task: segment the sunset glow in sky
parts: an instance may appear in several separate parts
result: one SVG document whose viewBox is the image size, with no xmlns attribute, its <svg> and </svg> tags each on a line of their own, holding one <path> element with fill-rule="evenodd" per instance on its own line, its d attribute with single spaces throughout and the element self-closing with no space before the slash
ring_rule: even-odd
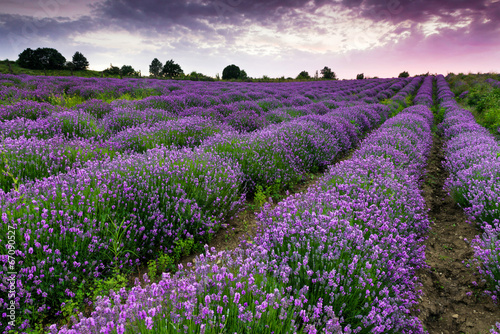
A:
<svg viewBox="0 0 500 334">
<path fill-rule="evenodd" d="M 141 0 L 0 0 L 0 59 L 16 60 L 25 48 L 50 47 L 58 49 L 69 61 L 76 50 L 82 52 L 90 61 L 90 69 L 103 70 L 111 64 L 115 66 L 130 65 L 147 76 L 150 62 L 156 57 L 163 62 L 170 59 L 180 64 L 185 73 L 196 71 L 211 76 L 221 72 L 225 66 L 234 63 L 247 72 L 249 76 L 294 77 L 304 69 L 312 74 L 327 65 L 341 78 L 352 79 L 360 72 L 368 76 L 392 77 L 407 69 L 412 75 L 428 72 L 445 74 L 449 72 L 500 72 L 500 0 L 469 1 L 465 0 L 340 0 L 336 1 L 318 0 L 199 0 L 181 1 Z"/>
</svg>

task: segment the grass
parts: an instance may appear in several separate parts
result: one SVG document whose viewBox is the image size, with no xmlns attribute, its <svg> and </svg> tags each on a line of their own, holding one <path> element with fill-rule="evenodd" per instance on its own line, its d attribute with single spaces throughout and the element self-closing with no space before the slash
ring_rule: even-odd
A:
<svg viewBox="0 0 500 334">
<path fill-rule="evenodd" d="M 81 71 L 73 71 L 72 75 L 70 70 L 34 70 L 23 68 L 13 61 L 4 60 L 0 62 L 0 74 L 19 74 L 36 75 L 59 76 L 70 76 L 85 77 L 89 78 L 94 77 L 108 77 L 119 78 L 119 76 L 106 76 L 100 71 L 87 70 Z M 10 64 L 10 70 L 9 67 L 9 62 Z"/>
<path fill-rule="evenodd" d="M 485 80 L 489 79 L 500 80 L 500 74 L 491 73 L 485 74 L 457 74 L 459 75 L 449 74 L 446 78 L 452 91 L 455 95 L 456 100 L 466 109 L 470 110 L 479 124 L 490 130 L 490 132 L 498 136 L 500 127 L 500 88 L 494 87 Z"/>
</svg>

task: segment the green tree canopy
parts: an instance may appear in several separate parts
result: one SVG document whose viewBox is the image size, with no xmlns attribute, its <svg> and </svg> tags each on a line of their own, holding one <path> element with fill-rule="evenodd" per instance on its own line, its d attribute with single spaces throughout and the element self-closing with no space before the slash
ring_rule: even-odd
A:
<svg viewBox="0 0 500 334">
<path fill-rule="evenodd" d="M 409 77 L 409 73 L 406 71 L 404 71 L 400 73 L 398 77 L 401 78 L 405 78 Z"/>
<path fill-rule="evenodd" d="M 123 65 L 120 70 L 122 75 L 125 76 L 132 76 L 136 74 L 136 72 L 134 68 L 132 66 L 128 65 Z"/>
<path fill-rule="evenodd" d="M 244 80 L 248 79 L 248 76 L 245 70 L 241 70 L 238 79 Z"/>
<path fill-rule="evenodd" d="M 357 74 L 356 78 L 357 80 L 361 80 L 364 79 L 364 73 L 359 73 L 361 74 Z"/>
<path fill-rule="evenodd" d="M 18 61 L 19 66 L 30 69 L 41 69 L 46 70 L 63 69 L 66 62 L 66 58 L 55 49 L 51 48 L 39 48 L 35 50 L 28 48 L 22 52 L 19 56 Z"/>
<path fill-rule="evenodd" d="M 309 79 L 311 78 L 308 72 L 306 71 L 301 71 L 297 77 L 295 78 L 298 79 Z"/>
<path fill-rule="evenodd" d="M 88 68 L 89 64 L 89 63 L 86 57 L 81 53 L 77 51 L 73 56 L 72 58 L 72 62 L 75 70 L 85 70 Z"/>
<path fill-rule="evenodd" d="M 224 80 L 237 79 L 240 77 L 241 71 L 239 67 L 233 64 L 225 67 L 222 74 L 222 79 Z"/>
<path fill-rule="evenodd" d="M 149 67 L 149 71 L 151 76 L 157 77 L 160 76 L 163 68 L 163 64 L 156 58 L 154 58 Z"/>
<path fill-rule="evenodd" d="M 173 60 L 168 60 L 163 67 L 162 74 L 163 75 L 171 78 L 180 76 L 184 74 L 184 73 L 180 65 L 175 63 Z"/>
<path fill-rule="evenodd" d="M 330 67 L 325 66 L 321 71 L 322 77 L 324 79 L 333 80 L 337 80 L 335 72 L 332 71 Z"/>
<path fill-rule="evenodd" d="M 110 63 L 110 67 L 104 70 L 103 73 L 107 75 L 119 75 L 120 73 L 120 68 L 111 64 Z"/>
</svg>

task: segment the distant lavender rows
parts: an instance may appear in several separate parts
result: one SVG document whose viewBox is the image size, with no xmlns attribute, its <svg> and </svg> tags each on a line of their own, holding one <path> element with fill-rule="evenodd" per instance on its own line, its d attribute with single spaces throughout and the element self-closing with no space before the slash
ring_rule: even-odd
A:
<svg viewBox="0 0 500 334">
<path fill-rule="evenodd" d="M 109 79 L 87 78 L 49 77 L 18 75 L 0 75 L 0 97 L 5 101 L 28 100 L 47 101 L 54 97 L 64 97 L 77 95 L 87 99 L 103 96 L 114 98 L 127 94 L 131 97 L 141 96 L 145 93 L 152 95 L 162 95 L 179 96 L 190 94 L 195 99 L 205 95 L 217 96 L 222 103 L 226 103 L 244 100 L 255 100 L 268 97 L 299 95 L 318 100 L 330 100 L 348 99 L 350 95 L 365 91 L 360 97 L 368 99 L 372 103 L 375 96 L 382 97 L 393 89 L 399 90 L 401 83 L 407 83 L 411 79 L 376 79 L 327 82 L 301 82 L 277 84 L 273 83 L 238 83 L 216 82 L 197 82 L 143 79 Z M 375 88 L 382 84 L 386 84 L 381 91 Z"/>
<path fill-rule="evenodd" d="M 190 92 L 199 89 L 186 85 L 186 91 L 179 89 L 167 96 L 154 96 L 136 101 L 117 100 L 109 104 L 98 100 L 90 100 L 70 110 L 42 102 L 22 101 L 9 106 L 0 107 L 0 134 L 7 138 L 2 144 L 10 163 L 11 172 L 19 178 L 19 182 L 45 177 L 74 168 L 82 167 L 87 160 L 112 158 L 118 153 L 140 152 L 162 145 L 169 147 L 193 147 L 199 145 L 202 140 L 212 135 L 233 129 L 238 131 L 249 132 L 306 115 L 327 114 L 332 108 L 360 104 L 351 98 L 373 101 L 391 96 L 399 89 L 414 90 L 419 78 L 415 78 L 406 88 L 407 80 L 385 80 L 366 83 L 348 83 L 340 82 L 336 85 L 324 85 L 313 95 L 304 89 L 299 92 L 291 90 L 256 88 L 248 84 L 246 90 L 238 91 L 220 90 L 217 84 L 204 91 Z M 3 174 L 0 178 L 0 186 L 5 192 L 14 186 L 10 177 Z M 56 79 L 35 79 L 43 81 L 35 85 L 30 81 L 28 87 L 40 87 Z M 325 99 L 319 103 L 313 103 L 311 97 Z M 68 78 L 63 78 L 59 84 L 67 85 Z M 73 79 L 75 84 L 82 79 Z M 327 90 L 336 92 L 328 95 Z M 259 99 L 252 102 L 251 98 Z M 167 81 L 160 82 L 169 85 Z"/>
<path fill-rule="evenodd" d="M 241 248 L 231 253 L 208 251 L 197 259 L 194 271 L 182 270 L 174 275 L 165 274 L 160 282 L 111 293 L 110 297 L 100 297 L 90 319 L 83 317 L 70 329 L 51 327 L 51 333 L 123 333 L 130 332 L 151 333 L 170 332 L 193 333 L 245 332 L 266 333 L 286 332 L 317 333 L 424 333 L 423 327 L 411 311 L 417 300 L 415 269 L 425 266 L 424 246 L 420 245 L 429 226 L 425 203 L 418 187 L 431 145 L 432 112 L 425 106 L 409 107 L 366 138 L 351 159 L 332 166 L 316 187 L 286 199 L 273 209 L 269 207 L 258 216 L 261 229 L 254 242 L 243 242 Z"/>
<path fill-rule="evenodd" d="M 472 241 L 477 264 L 480 272 L 489 284 L 489 288 L 493 298 L 497 300 L 500 294 L 500 177 L 500 145 L 488 131 L 477 123 L 470 112 L 459 107 L 453 98 L 448 85 L 442 76 L 438 76 L 438 96 L 442 107 L 446 109 L 444 120 L 440 127 L 447 142 L 445 147 L 446 159 L 443 166 L 451 173 L 445 183 L 445 187 L 470 218 L 475 221 L 484 232 Z"/>
<path fill-rule="evenodd" d="M 9 158 L 20 157 L 19 162 L 36 161 L 32 168 L 51 173 L 66 172 L 58 175 L 20 185 L 19 192 L 1 193 L 2 217 L 2 231 L 9 224 L 18 227 L 18 249 L 16 255 L 20 269 L 17 283 L 19 307 L 23 306 L 24 317 L 31 318 L 30 313 L 51 313 L 50 309 L 58 308 L 62 299 L 74 297 L 73 288 L 84 279 L 81 275 L 99 277 L 111 267 L 136 263 L 139 258 L 148 257 L 158 249 L 169 252 L 174 243 L 181 238 L 193 238 L 205 240 L 218 229 L 220 225 L 238 211 L 242 202 L 242 192 L 258 184 L 268 185 L 278 181 L 284 184 L 300 180 L 304 174 L 324 167 L 341 153 L 356 145 L 360 135 L 374 128 L 387 117 L 388 108 L 381 105 L 365 105 L 334 109 L 315 104 L 312 112 L 296 119 L 247 134 L 229 130 L 227 124 L 217 123 L 217 119 L 193 116 L 157 122 L 147 126 L 142 123 L 118 129 L 115 136 L 104 142 L 113 144 L 104 147 L 97 145 L 92 136 L 49 136 L 45 139 L 31 138 L 5 139 L 3 143 L 10 153 Z M 170 127 L 192 122 L 195 128 L 210 129 L 202 148 L 174 150 L 166 148 L 130 147 L 138 152 L 148 149 L 144 154 L 115 152 L 111 160 L 109 147 L 119 148 L 126 133 L 148 137 L 156 129 L 170 122 Z M 62 111 L 50 106 L 29 108 L 20 103 L 26 112 L 35 114 L 33 122 L 46 121 L 51 115 L 72 117 L 76 114 L 79 134 L 86 133 L 91 115 L 85 111 Z M 117 247 L 123 251 L 117 255 L 110 252 L 119 225 L 118 231 L 126 231 L 126 238 Z M 146 110 L 151 100 L 169 107 L 170 100 L 156 97 L 136 102 Z M 97 101 L 93 104 L 95 113 L 112 114 L 116 109 L 106 112 L 107 105 Z M 156 108 L 155 115 L 171 115 L 172 111 Z M 202 142 L 191 142 L 188 135 L 187 144 L 177 146 L 193 146 Z M 4 266 L 2 290 L 6 287 Z M 220 134 L 209 125 L 217 124 Z M 385 85 L 393 91 L 395 83 Z M 55 149 L 47 151 L 46 147 L 52 145 Z M 109 117 L 110 123 L 118 117 Z"/>
</svg>

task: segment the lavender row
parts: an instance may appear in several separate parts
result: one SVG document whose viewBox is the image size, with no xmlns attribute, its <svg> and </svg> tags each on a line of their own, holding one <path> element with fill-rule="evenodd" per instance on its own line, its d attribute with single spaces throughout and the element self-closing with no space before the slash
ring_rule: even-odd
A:
<svg viewBox="0 0 500 334">
<path fill-rule="evenodd" d="M 138 109 L 128 106 L 111 106 L 106 108 L 100 100 L 87 105 L 85 109 L 67 110 L 61 110 L 36 119 L 18 117 L 0 122 L 0 133 L 3 137 L 18 138 L 22 136 L 29 138 L 34 137 L 42 139 L 47 139 L 58 136 L 63 136 L 69 138 L 106 139 L 119 132 L 135 126 L 149 125 L 184 117 L 193 116 L 210 117 L 225 123 L 242 132 L 249 132 L 263 128 L 270 124 L 278 123 L 284 120 L 283 115 L 288 119 L 309 114 L 326 114 L 330 109 L 322 103 L 312 103 L 301 105 L 284 107 L 280 104 L 274 103 L 278 107 L 264 111 L 256 102 L 238 102 L 227 105 L 219 105 L 211 107 L 192 107 L 181 110 L 169 97 L 157 97 L 153 103 L 149 103 L 143 108 Z M 26 103 L 22 102 L 9 107 L 9 113 L 14 109 L 17 114 L 26 113 Z M 34 113 L 41 109 L 48 111 L 44 104 L 35 103 L 30 110 Z"/>
<path fill-rule="evenodd" d="M 423 77 L 419 76 L 420 77 L 415 77 L 411 79 L 410 83 L 402 89 L 393 97 L 392 96 L 392 100 L 397 102 L 405 107 L 409 106 L 407 102 L 407 97 L 413 93 L 421 84 L 423 80 Z"/>
<path fill-rule="evenodd" d="M 237 133 L 226 133 L 209 138 L 202 145 L 204 149 L 232 158 L 240 164 L 246 177 L 246 186 L 249 192 L 253 192 L 257 185 L 264 187 L 274 186 L 285 189 L 301 180 L 310 173 L 318 172 L 334 161 L 341 153 L 346 152 L 357 144 L 361 136 L 381 124 L 388 116 L 389 110 L 386 105 L 368 105 L 336 109 L 323 115 L 309 115 L 300 117 L 292 121 L 268 127 L 262 130 L 247 134 Z"/>
<path fill-rule="evenodd" d="M 174 120 L 156 122 L 152 125 L 141 125 L 129 128 L 118 133 L 106 141 L 97 141 L 92 138 L 88 139 L 75 139 L 69 140 L 60 136 L 44 139 L 19 137 L 15 139 L 7 138 L 1 143 L 0 154 L 4 157 L 2 163 L 8 168 L 10 173 L 16 177 L 18 183 L 24 183 L 31 180 L 39 179 L 77 168 L 83 168 L 88 160 L 104 160 L 111 159 L 120 152 L 124 153 L 143 152 L 149 149 L 162 146 L 177 148 L 198 146 L 204 139 L 215 134 L 234 130 L 233 128 L 211 118 L 193 116 Z M 0 179 L 0 190 L 9 191 L 13 186 L 13 180 L 9 175 L 1 174 Z"/>
<path fill-rule="evenodd" d="M 433 106 L 433 86 L 434 76 L 426 76 L 423 82 L 414 99 L 414 103 L 418 105 L 423 105 L 429 107 Z"/>
<path fill-rule="evenodd" d="M 318 185 L 302 195 L 297 194 L 279 203 L 273 210 L 269 207 L 258 216 L 260 231 L 254 242 L 243 242 L 240 248 L 231 253 L 209 251 L 197 258 L 194 270 L 181 270 L 174 275 L 164 274 L 161 281 L 143 286 L 139 283 L 131 290 L 110 291 L 110 297 L 99 297 L 95 310 L 89 318 L 82 316 L 70 329 L 51 326 L 51 333 L 123 333 L 128 332 L 157 333 L 167 331 L 186 333 L 252 332 L 261 333 L 293 332 L 308 333 L 424 333 L 422 326 L 411 311 L 417 300 L 415 269 L 425 266 L 422 241 L 429 224 L 423 198 L 418 188 L 418 175 L 411 172 L 417 158 L 419 170 L 424 168 L 432 139 L 429 125 L 433 115 L 427 107 L 411 107 L 386 123 L 366 139 L 352 159 L 344 161 L 332 167 Z M 397 133 L 420 139 L 416 147 L 394 145 L 391 136 Z M 370 149 L 377 153 L 382 139 L 386 138 L 387 153 L 382 156 L 363 157 Z M 407 154 L 406 159 L 400 153 Z"/>
<path fill-rule="evenodd" d="M 485 128 L 477 124 L 472 114 L 468 111 L 463 109 L 455 102 L 444 77 L 438 76 L 437 80 L 441 107 L 445 109 L 444 120 L 439 127 L 447 141 L 445 149 L 446 159 L 443 164 L 450 174 L 445 183 L 445 187 L 449 193 L 471 219 L 476 221 L 484 232 L 481 236 L 477 236 L 472 242 L 479 271 L 489 284 L 491 294 L 495 300 L 500 293 L 500 206 L 500 145 Z"/>
</svg>

